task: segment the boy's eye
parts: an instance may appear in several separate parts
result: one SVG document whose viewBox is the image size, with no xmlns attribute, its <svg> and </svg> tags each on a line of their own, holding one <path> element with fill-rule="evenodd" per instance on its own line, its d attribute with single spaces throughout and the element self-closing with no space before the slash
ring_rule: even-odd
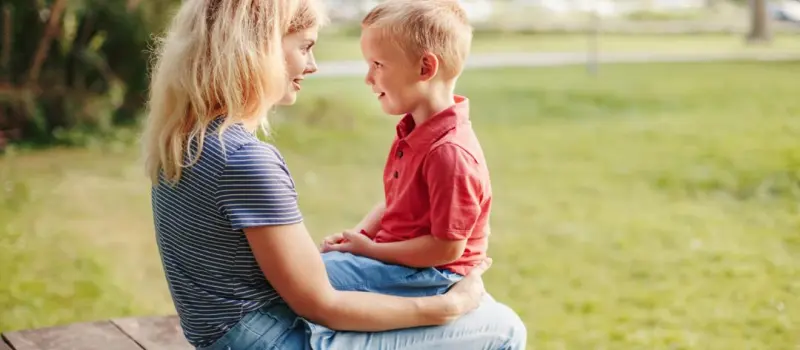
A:
<svg viewBox="0 0 800 350">
<path fill-rule="evenodd" d="M 381 63 L 377 62 L 373 62 L 373 65 L 377 68 L 381 67 L 382 65 Z"/>
</svg>

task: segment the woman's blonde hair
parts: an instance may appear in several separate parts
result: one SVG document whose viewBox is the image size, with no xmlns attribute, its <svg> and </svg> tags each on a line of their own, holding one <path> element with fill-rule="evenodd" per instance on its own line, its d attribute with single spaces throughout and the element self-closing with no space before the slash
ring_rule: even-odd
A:
<svg viewBox="0 0 800 350">
<path fill-rule="evenodd" d="M 166 37 L 160 39 L 155 54 L 155 62 L 149 94 L 148 111 L 143 138 L 146 171 L 154 184 L 158 184 L 161 171 L 168 182 L 175 183 L 180 179 L 182 168 L 194 164 L 200 156 L 207 126 L 219 115 L 226 116 L 219 133 L 233 122 L 258 118 L 263 131 L 267 128 L 266 114 L 285 94 L 288 83 L 281 39 L 287 34 L 319 26 L 326 20 L 319 0 L 184 0 L 168 29 Z M 197 151 L 192 153 L 189 144 L 197 142 Z"/>
</svg>

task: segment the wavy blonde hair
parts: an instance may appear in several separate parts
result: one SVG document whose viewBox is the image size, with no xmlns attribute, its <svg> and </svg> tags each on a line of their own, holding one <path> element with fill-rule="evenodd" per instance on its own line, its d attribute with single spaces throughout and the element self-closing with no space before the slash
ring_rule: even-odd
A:
<svg viewBox="0 0 800 350">
<path fill-rule="evenodd" d="M 327 19 L 318 0 L 184 0 L 168 29 L 165 37 L 159 39 L 154 57 L 155 61 L 149 93 L 148 110 L 143 137 L 145 168 L 153 184 L 157 184 L 162 171 L 165 180 L 174 184 L 181 178 L 182 168 L 193 165 L 200 156 L 207 126 L 218 116 L 226 115 L 220 133 L 234 122 L 259 118 L 261 130 L 267 131 L 268 124 L 266 114 L 284 95 L 288 86 L 282 42 L 284 36 L 294 32 L 321 26 Z M 192 153 L 189 146 L 195 139 L 198 143 L 197 151 Z"/>
</svg>

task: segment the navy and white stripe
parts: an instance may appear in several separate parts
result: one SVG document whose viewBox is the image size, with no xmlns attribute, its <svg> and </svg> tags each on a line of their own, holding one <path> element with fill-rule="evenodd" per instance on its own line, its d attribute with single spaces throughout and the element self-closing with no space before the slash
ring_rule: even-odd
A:
<svg viewBox="0 0 800 350">
<path fill-rule="evenodd" d="M 207 346 L 220 337 L 246 313 L 280 299 L 259 268 L 242 229 L 255 226 L 288 224 L 302 221 L 293 180 L 282 156 L 276 148 L 259 140 L 241 125 L 236 124 L 227 128 L 220 139 L 217 132 L 223 118 L 218 118 L 209 126 L 204 141 L 200 159 L 193 166 L 185 168 L 177 185 L 173 186 L 163 181 L 152 190 L 152 203 L 157 241 L 170 291 L 186 337 L 191 344 L 198 347 Z M 196 153 L 197 147 L 195 142 L 190 149 Z"/>
</svg>

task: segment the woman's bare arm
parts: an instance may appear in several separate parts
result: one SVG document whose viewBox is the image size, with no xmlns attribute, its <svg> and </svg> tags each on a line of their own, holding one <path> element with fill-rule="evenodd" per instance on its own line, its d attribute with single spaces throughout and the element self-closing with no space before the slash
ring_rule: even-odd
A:
<svg viewBox="0 0 800 350">
<path fill-rule="evenodd" d="M 330 284 L 325 267 L 318 250 L 303 223 L 290 225 L 264 226 L 244 229 L 258 263 L 270 283 L 296 313 L 314 322 L 335 330 L 366 331 L 379 331 L 420 326 L 439 325 L 449 322 L 477 306 L 481 296 L 482 284 L 479 289 L 468 283 L 481 283 L 478 275 L 460 288 L 458 292 L 440 296 L 408 298 L 363 292 L 337 291 Z"/>
</svg>

